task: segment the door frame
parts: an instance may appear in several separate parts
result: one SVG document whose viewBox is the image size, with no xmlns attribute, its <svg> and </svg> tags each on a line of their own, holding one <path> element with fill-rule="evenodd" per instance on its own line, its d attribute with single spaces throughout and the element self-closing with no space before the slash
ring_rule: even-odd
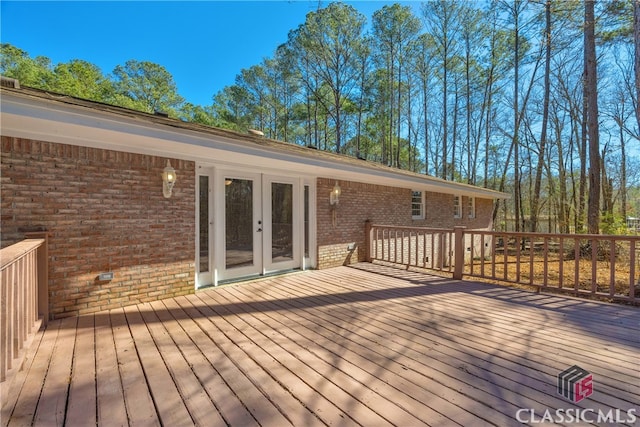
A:
<svg viewBox="0 0 640 427">
<path fill-rule="evenodd" d="M 195 208 L 196 242 L 195 264 L 196 288 L 216 286 L 221 282 L 294 269 L 305 270 L 316 266 L 316 258 L 317 225 L 316 218 L 316 186 L 317 178 L 313 176 L 288 173 L 276 170 L 264 169 L 259 172 L 235 165 L 220 165 L 212 163 L 197 163 L 196 168 L 196 204 Z M 224 174 L 242 179 L 259 179 L 261 197 L 267 193 L 264 188 L 272 182 L 293 183 L 294 207 L 297 211 L 294 215 L 294 242 L 294 262 L 290 265 L 277 264 L 270 266 L 263 264 L 259 270 L 234 271 L 247 275 L 231 274 L 224 270 L 226 264 L 225 243 L 225 197 Z M 200 229 L 199 207 L 200 201 L 200 176 L 208 176 L 209 194 L 209 272 L 199 273 L 200 249 L 199 245 Z M 305 207 L 308 209 L 309 220 L 308 225 L 308 253 L 305 257 L 305 223 L 304 219 Z M 261 253 L 266 254 L 267 239 L 262 239 Z M 305 206 L 305 187 L 309 191 L 308 204 Z M 259 205 L 262 206 L 262 198 Z"/>
</svg>

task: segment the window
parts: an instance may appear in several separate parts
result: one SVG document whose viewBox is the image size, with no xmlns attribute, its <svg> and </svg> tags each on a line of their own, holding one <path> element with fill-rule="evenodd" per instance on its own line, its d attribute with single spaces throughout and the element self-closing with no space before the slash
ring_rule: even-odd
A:
<svg viewBox="0 0 640 427">
<path fill-rule="evenodd" d="M 475 218 L 475 197 L 468 197 L 468 218 L 471 219 Z"/>
<path fill-rule="evenodd" d="M 454 218 L 460 218 L 462 217 L 462 213 L 461 198 L 460 196 L 454 196 L 454 208 L 453 212 L 454 214 Z"/>
<path fill-rule="evenodd" d="M 425 201 L 424 192 L 420 191 L 412 191 L 412 219 L 417 220 L 425 218 L 425 206 L 424 199 Z"/>
</svg>

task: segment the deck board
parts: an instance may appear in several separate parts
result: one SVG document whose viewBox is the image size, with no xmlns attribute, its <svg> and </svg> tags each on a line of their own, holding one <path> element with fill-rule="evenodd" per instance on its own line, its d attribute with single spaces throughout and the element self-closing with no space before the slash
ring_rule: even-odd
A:
<svg viewBox="0 0 640 427">
<path fill-rule="evenodd" d="M 128 423 L 133 426 L 160 425 L 157 414 L 151 394 L 134 341 L 124 312 L 121 308 L 111 311 L 111 323 L 113 330 L 114 341 L 119 372 L 127 415 Z M 118 375 L 115 371 L 111 375 Z"/>
<path fill-rule="evenodd" d="M 242 339 L 233 328 L 228 327 L 217 318 L 215 322 L 209 317 L 216 317 L 214 311 L 197 296 L 190 296 L 186 298 L 194 305 L 189 311 L 194 317 L 201 328 L 216 345 L 217 349 L 212 350 L 218 355 L 214 363 L 231 392 L 237 396 L 241 404 L 250 414 L 254 421 L 247 419 L 250 424 L 282 423 L 281 426 L 290 424 L 286 419 L 277 409 L 276 403 L 270 400 L 257 385 L 254 379 L 248 372 L 252 365 L 251 361 L 243 358 L 241 347 L 246 346 L 246 340 Z M 234 410 L 229 414 L 235 419 Z M 243 412 L 243 417 L 247 418 Z"/>
<path fill-rule="evenodd" d="M 70 425 L 82 425 L 87 426 L 96 424 L 96 389 L 95 384 L 96 368 L 95 335 L 94 315 L 78 317 L 73 359 L 72 374 L 69 391 L 68 406 L 66 414 L 66 422 Z"/>
<path fill-rule="evenodd" d="M 209 289 L 190 295 L 52 322 L 36 336 L 23 368 L 8 389 L 3 389 L 2 426 L 62 425 L 281 426 L 382 426 L 386 425 L 409 426 L 517 426 L 516 412 L 522 408 L 541 414 L 546 410 L 577 408 L 602 411 L 635 409 L 640 417 L 640 308 L 610 304 L 467 281 L 459 281 L 373 264 L 361 264 L 351 267 L 294 273 Z M 594 394 L 579 403 L 568 402 L 556 392 L 556 375 L 575 363 L 594 375 Z"/>
<path fill-rule="evenodd" d="M 176 378 L 172 375 L 160 353 L 160 347 L 162 343 L 154 340 L 149 329 L 156 327 L 157 323 L 147 317 L 148 324 L 140 313 L 146 311 L 146 305 L 140 306 L 129 306 L 124 309 L 127 320 L 145 376 L 150 391 L 157 411 L 164 424 L 174 426 L 184 426 L 193 425 L 193 420 L 179 392 Z"/>
<path fill-rule="evenodd" d="M 39 399 L 35 417 L 34 424 L 41 425 L 60 426 L 64 424 L 67 401 L 71 376 L 76 327 L 78 322 L 78 318 L 67 318 L 61 321 L 57 341 L 53 348 L 51 357 Z"/>
<path fill-rule="evenodd" d="M 124 426 L 128 424 L 128 420 L 123 390 L 116 351 L 115 340 L 110 317 L 108 313 L 101 313 L 94 316 L 95 338 L 96 388 L 96 404 L 97 420 L 99 425 L 104 425 L 108 422 L 115 426 Z"/>
</svg>

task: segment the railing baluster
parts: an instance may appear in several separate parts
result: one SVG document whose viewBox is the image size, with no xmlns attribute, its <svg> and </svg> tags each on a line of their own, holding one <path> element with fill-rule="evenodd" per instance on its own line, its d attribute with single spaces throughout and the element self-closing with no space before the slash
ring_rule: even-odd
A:
<svg viewBox="0 0 640 427">
<path fill-rule="evenodd" d="M 564 266 L 564 238 L 560 236 L 559 243 L 559 251 L 558 255 L 559 261 L 559 281 L 558 286 L 561 290 L 563 288 L 564 280 L 563 268 Z"/>
<path fill-rule="evenodd" d="M 575 240 L 574 249 L 574 289 L 577 295 L 579 288 L 579 284 L 580 276 L 579 277 L 580 268 L 579 270 L 580 264 L 580 241 L 577 237 Z"/>
<path fill-rule="evenodd" d="M 504 234 L 503 241 L 503 251 L 504 259 L 503 278 L 506 282 L 507 281 L 508 265 L 508 237 Z"/>
<path fill-rule="evenodd" d="M 434 264 L 435 262 L 435 253 L 436 237 L 435 233 L 431 234 L 431 238 L 430 255 L 430 262 L 431 268 L 435 269 L 436 268 Z"/>
<path fill-rule="evenodd" d="M 480 252 L 481 261 L 480 259 L 481 269 L 481 277 L 485 277 L 485 261 L 486 253 L 485 249 L 486 245 L 486 234 L 481 232 L 480 249 L 481 254 Z"/>
<path fill-rule="evenodd" d="M 416 261 L 415 266 L 417 267 L 419 265 L 418 261 L 418 257 L 420 253 L 420 250 L 418 248 L 418 240 L 419 240 L 418 236 L 418 232 L 416 230 L 416 246 L 415 250 L 416 254 Z"/>
<path fill-rule="evenodd" d="M 521 276 L 521 265 L 520 261 L 521 257 L 521 247 L 522 241 L 520 236 L 516 236 L 516 243 L 515 247 L 516 251 L 516 282 L 520 282 Z"/>
<path fill-rule="evenodd" d="M 595 238 L 591 238 L 591 274 L 592 278 L 591 285 L 591 293 L 594 294 L 597 292 L 597 269 L 598 247 L 598 242 Z"/>
<path fill-rule="evenodd" d="M 616 277 L 615 273 L 616 257 L 616 253 L 615 240 L 611 238 L 610 243 L 610 279 L 609 294 L 612 298 L 615 293 L 615 285 Z"/>
<path fill-rule="evenodd" d="M 548 268 L 549 256 L 548 258 L 549 252 L 549 239 L 548 237 L 544 237 L 543 246 L 543 285 L 545 288 L 548 287 Z"/>
<path fill-rule="evenodd" d="M 422 237 L 423 246 L 422 257 L 422 264 L 425 269 L 426 267 L 427 247 L 427 243 L 426 245 L 427 239 L 426 232 L 423 232 Z"/>
<path fill-rule="evenodd" d="M 635 285 L 636 283 L 635 278 L 636 272 L 635 274 L 636 266 L 636 249 L 635 240 L 631 240 L 630 245 L 630 262 L 629 285 L 629 294 L 632 301 L 635 297 Z"/>
<path fill-rule="evenodd" d="M 475 235 L 472 230 L 470 233 L 470 247 L 469 245 L 470 251 L 470 274 L 473 275 L 474 267 L 474 250 L 475 252 L 474 237 Z"/>
<path fill-rule="evenodd" d="M 491 266 L 491 277 L 492 279 L 496 279 L 496 270 L 497 258 L 496 253 L 497 255 L 497 249 L 498 237 L 495 235 L 493 235 L 491 245 L 492 245 Z"/>
<path fill-rule="evenodd" d="M 535 249 L 534 244 L 534 240 L 533 236 L 529 238 L 529 284 L 533 285 L 534 281 L 534 251 Z"/>
<path fill-rule="evenodd" d="M 385 230 L 383 230 L 382 245 L 382 259 L 385 260 L 386 260 L 386 258 L 385 253 L 386 255 L 385 248 Z"/>
</svg>

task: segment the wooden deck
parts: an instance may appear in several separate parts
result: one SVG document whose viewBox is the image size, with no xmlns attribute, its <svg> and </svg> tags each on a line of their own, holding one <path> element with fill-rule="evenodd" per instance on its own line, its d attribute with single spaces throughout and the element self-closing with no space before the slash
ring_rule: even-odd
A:
<svg viewBox="0 0 640 427">
<path fill-rule="evenodd" d="M 35 339 L 23 368 L 12 385 L 2 390 L 2 425 L 117 426 L 121 425 L 206 426 L 282 426 L 349 425 L 446 426 L 522 426 L 515 416 L 530 417 L 530 409 L 540 418 L 546 410 L 578 408 L 591 409 L 587 416 L 618 409 L 628 425 L 640 425 L 626 416 L 631 408 L 640 419 L 640 309 L 636 308 L 533 293 L 492 285 L 452 280 L 370 264 L 296 273 L 200 291 L 193 295 L 52 322 Z M 576 364 L 593 374 L 594 393 L 575 405 L 556 393 L 557 373 Z"/>
</svg>

